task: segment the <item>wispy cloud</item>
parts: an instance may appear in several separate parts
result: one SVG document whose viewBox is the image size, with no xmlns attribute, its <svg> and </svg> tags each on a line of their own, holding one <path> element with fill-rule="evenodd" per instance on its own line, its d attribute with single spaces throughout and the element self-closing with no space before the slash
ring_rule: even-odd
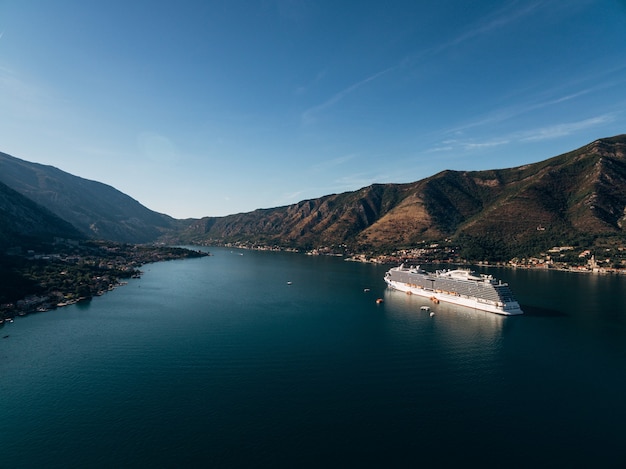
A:
<svg viewBox="0 0 626 469">
<path fill-rule="evenodd" d="M 293 192 L 287 193 L 282 194 L 277 198 L 271 201 L 270 204 L 274 207 L 281 207 L 284 205 L 288 205 L 296 203 L 302 200 L 302 195 L 305 191 L 297 191 Z"/>
<path fill-rule="evenodd" d="M 480 22 L 475 24 L 470 28 L 454 38 L 433 48 L 430 52 L 437 53 L 475 38 L 492 32 L 492 31 L 500 29 L 533 13 L 540 7 L 546 3 L 545 1 L 536 1 L 522 6 L 522 8 L 517 8 L 519 2 L 513 1 L 500 10 L 485 18 Z"/>
<path fill-rule="evenodd" d="M 358 156 L 354 154 L 349 154 L 320 162 L 312 166 L 311 170 L 315 172 L 327 171 L 340 166 L 356 158 Z"/>
<path fill-rule="evenodd" d="M 333 191 L 338 193 L 340 192 L 354 190 L 387 180 L 390 180 L 388 175 L 379 171 L 379 167 L 371 167 L 370 170 L 366 170 L 358 172 L 351 172 L 337 177 L 333 182 Z"/>
<path fill-rule="evenodd" d="M 10 111 L 12 117 L 21 117 L 29 119 L 35 118 L 39 118 L 46 114 L 52 100 L 49 92 L 45 90 L 40 86 L 26 79 L 13 70 L 5 67 L 0 67 L 0 97 L 3 104 L 4 112 Z"/>
<path fill-rule="evenodd" d="M 456 135 L 471 129 L 487 126 L 492 126 L 515 118 L 526 114 L 562 104 L 599 91 L 624 84 L 624 78 L 614 79 L 610 76 L 616 70 L 613 70 L 562 84 L 557 88 L 543 91 L 540 96 L 528 97 L 521 101 L 521 103 L 493 110 L 485 115 L 479 116 L 473 120 L 446 130 L 444 133 L 450 135 Z M 594 85 L 585 87 L 572 92 L 562 94 L 554 98 L 544 98 L 547 96 L 554 96 L 563 93 L 563 89 L 569 89 L 582 85 L 590 81 L 594 82 Z"/>
<path fill-rule="evenodd" d="M 509 4 L 471 25 L 465 30 L 460 32 L 458 35 L 438 44 L 432 46 L 418 51 L 405 57 L 397 67 L 403 67 L 413 65 L 417 63 L 422 63 L 423 59 L 441 54 L 464 43 L 499 30 L 534 13 L 549 2 L 545 0 L 539 0 L 523 5 L 519 8 L 520 2 L 516 1 L 509 2 Z"/>
<path fill-rule="evenodd" d="M 441 145 L 434 147 L 431 148 L 425 151 L 428 153 L 441 152 L 451 151 L 454 150 L 455 146 L 448 144 L 444 144 L 446 145 Z"/>
<path fill-rule="evenodd" d="M 510 143 L 510 139 L 500 139 L 498 140 L 494 140 L 483 142 L 475 143 L 477 142 L 467 142 L 462 144 L 463 148 L 468 151 L 484 149 L 505 145 Z"/>
<path fill-rule="evenodd" d="M 320 70 L 315 76 L 309 83 L 305 85 L 301 85 L 297 86 L 294 92 L 297 95 L 302 95 L 308 92 L 312 87 L 317 85 L 324 79 L 327 74 L 327 70 Z"/>
<path fill-rule="evenodd" d="M 303 112 L 301 117 L 303 124 L 307 125 L 315 122 L 317 115 L 338 103 L 340 101 L 348 95 L 354 92 L 363 86 L 377 79 L 395 69 L 396 67 L 394 66 L 378 72 L 359 81 L 338 92 L 322 103 L 318 105 L 311 107 Z"/>
<path fill-rule="evenodd" d="M 467 151 L 469 152 L 477 150 L 482 150 L 499 146 L 502 146 L 511 143 L 511 139 L 507 137 L 505 138 L 491 139 L 480 142 L 472 140 L 450 140 L 440 143 L 440 144 L 426 150 L 426 153 L 435 153 L 459 151 Z"/>
<path fill-rule="evenodd" d="M 363 79 L 338 92 L 322 103 L 309 108 L 302 113 L 301 118 L 304 125 L 313 124 L 319 114 L 335 105 L 348 95 L 354 92 L 366 84 L 377 79 L 393 70 L 405 67 L 429 55 L 436 55 L 470 40 L 504 27 L 533 13 L 547 2 L 543 0 L 539 0 L 523 6 L 519 9 L 520 2 L 514 1 L 471 27 L 457 36 L 448 41 L 418 52 L 402 60 L 396 64 Z M 301 94 L 304 88 L 299 87 L 297 92 Z"/>
<path fill-rule="evenodd" d="M 615 120 L 615 113 L 610 113 L 578 121 L 559 124 L 536 129 L 524 133 L 527 135 L 521 137 L 519 141 L 538 141 L 551 139 L 571 135 L 571 134 L 612 122 Z"/>
<path fill-rule="evenodd" d="M 615 121 L 617 117 L 617 113 L 607 113 L 574 122 L 567 122 L 521 131 L 511 133 L 497 138 L 487 139 L 483 141 L 467 138 L 460 138 L 453 140 L 445 140 L 427 150 L 426 153 L 440 152 L 469 151 L 483 150 L 505 145 L 540 141 L 564 137 L 589 129 L 607 124 Z"/>
<path fill-rule="evenodd" d="M 302 195 L 304 191 L 300 190 L 288 194 L 284 194 L 282 198 L 284 200 L 289 200 L 291 201 L 296 200 Z"/>
<path fill-rule="evenodd" d="M 336 194 L 357 190 L 375 183 L 394 180 L 394 177 L 377 172 L 374 168 L 372 171 L 348 172 L 344 173 L 329 181 L 325 184 L 314 186 L 310 186 L 294 192 L 282 195 L 279 200 L 274 201 L 274 205 L 283 205 L 295 203 L 310 198 L 316 198 L 323 195 Z"/>
</svg>

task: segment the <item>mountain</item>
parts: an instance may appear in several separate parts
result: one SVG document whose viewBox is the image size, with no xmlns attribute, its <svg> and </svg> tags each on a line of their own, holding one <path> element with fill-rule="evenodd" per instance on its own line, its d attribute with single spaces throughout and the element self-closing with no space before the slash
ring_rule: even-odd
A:
<svg viewBox="0 0 626 469">
<path fill-rule="evenodd" d="M 464 257 L 472 259 L 509 259 L 515 256 L 528 256 L 557 245 L 591 246 L 601 240 L 626 240 L 626 134 L 595 141 L 579 149 L 540 162 L 512 168 L 482 171 L 444 171 L 423 180 L 406 184 L 375 184 L 355 191 L 329 195 L 285 206 L 226 216 L 187 220 L 177 220 L 150 210 L 128 196 L 107 185 L 73 176 L 56 168 L 28 162 L 0 153 L 0 181 L 48 210 L 46 217 L 20 208 L 15 211 L 23 219 L 3 224 L 2 236 L 11 237 L 8 226 L 20 226 L 27 231 L 55 232 L 72 229 L 50 221 L 51 212 L 77 228 L 84 236 L 114 241 L 139 243 L 158 240 L 171 243 L 240 243 L 308 249 L 323 247 L 364 252 L 381 252 L 414 247 L 447 239 L 462 247 Z M 25 202 L 3 186 L 4 219 L 12 220 L 9 216 L 11 201 L 23 207 Z"/>
<path fill-rule="evenodd" d="M 536 251 L 560 244 L 592 243 L 595 238 L 624 237 L 626 225 L 626 134 L 595 141 L 577 150 L 536 163 L 513 168 L 483 171 L 444 171 L 426 179 L 408 184 L 375 184 L 356 191 L 326 196 L 283 207 L 262 210 L 216 218 L 208 217 L 191 222 L 180 235 L 181 240 L 200 243 L 239 242 L 300 248 L 347 245 L 357 250 L 379 251 L 416 246 L 420 243 L 448 238 L 456 241 L 464 247 L 469 257 L 479 258 L 483 256 L 503 257 Z"/>
<path fill-rule="evenodd" d="M 173 218 L 150 210 L 135 200 L 110 186 L 71 175 L 54 167 L 25 161 L 0 152 L 0 181 L 21 194 L 39 204 L 77 228 L 84 236 L 121 242 L 140 243 L 153 241 L 177 224 Z"/>
<path fill-rule="evenodd" d="M 0 221 L 0 246 L 1 250 L 14 246 L 21 246 L 53 241 L 54 237 L 78 239 L 85 237 L 77 229 L 51 212 L 0 182 Z"/>
</svg>

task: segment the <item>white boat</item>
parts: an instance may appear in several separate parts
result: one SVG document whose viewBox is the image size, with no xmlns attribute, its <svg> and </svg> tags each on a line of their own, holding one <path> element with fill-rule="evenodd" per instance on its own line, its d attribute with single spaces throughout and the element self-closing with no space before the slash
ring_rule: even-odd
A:
<svg viewBox="0 0 626 469">
<path fill-rule="evenodd" d="M 518 315 L 523 313 L 508 284 L 502 282 L 495 279 L 490 275 L 479 275 L 472 271 L 463 269 L 451 270 L 441 270 L 434 273 L 423 270 L 419 267 L 406 267 L 402 265 L 391 269 L 385 274 L 385 280 L 388 286 L 394 289 L 429 298 L 435 303 L 446 302 L 493 313 L 504 315 Z"/>
</svg>

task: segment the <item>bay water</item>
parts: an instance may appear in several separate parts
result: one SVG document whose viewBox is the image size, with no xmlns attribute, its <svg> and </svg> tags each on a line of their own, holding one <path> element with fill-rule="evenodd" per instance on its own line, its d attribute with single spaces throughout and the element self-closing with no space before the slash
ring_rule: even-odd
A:
<svg viewBox="0 0 626 469">
<path fill-rule="evenodd" d="M 144 265 L 144 276 L 90 302 L 19 318 L 0 329 L 0 467 L 396 467 L 482 465 L 489 467 L 625 467 L 626 455 L 626 277 L 514 269 L 477 269 L 509 283 L 526 314 L 518 317 L 504 317 L 455 306 L 430 304 L 429 300 L 386 289 L 383 277 L 389 266 L 345 262 L 342 258 L 305 256 L 300 254 L 210 248 L 212 257 Z M 423 304 L 431 307 L 435 316 L 419 309 Z"/>
</svg>

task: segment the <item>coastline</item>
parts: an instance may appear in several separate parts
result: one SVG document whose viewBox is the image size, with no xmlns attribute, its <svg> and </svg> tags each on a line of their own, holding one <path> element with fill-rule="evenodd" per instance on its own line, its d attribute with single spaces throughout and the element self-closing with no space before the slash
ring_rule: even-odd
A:
<svg viewBox="0 0 626 469">
<path fill-rule="evenodd" d="M 14 294 L 10 301 L 6 301 L 6 290 L 0 305 L 0 327 L 13 321 L 16 316 L 25 316 L 29 314 L 45 312 L 86 301 L 104 294 L 128 283 L 126 279 L 141 277 L 142 271 L 138 269 L 145 264 L 178 259 L 205 257 L 212 255 L 207 252 L 178 247 L 132 245 L 103 242 L 88 242 L 71 251 L 60 250 L 52 254 L 31 254 L 27 256 L 14 256 L 5 258 L 10 276 L 9 281 L 19 287 L 21 294 Z"/>
<path fill-rule="evenodd" d="M 415 249 L 398 251 L 392 254 L 369 255 L 364 253 L 352 252 L 345 249 L 339 251 L 328 247 L 321 247 L 309 250 L 305 250 L 289 247 L 282 247 L 275 245 L 269 246 L 244 242 L 235 243 L 216 243 L 215 246 L 229 247 L 248 250 L 263 251 L 291 252 L 304 254 L 310 256 L 322 256 L 343 257 L 344 261 L 388 265 L 398 265 L 404 262 L 417 265 L 424 264 L 448 264 L 458 266 L 465 266 L 472 265 L 477 266 L 540 270 L 550 270 L 574 273 L 609 275 L 626 275 L 626 268 L 599 267 L 594 259 L 589 259 L 586 265 L 571 265 L 558 261 L 554 261 L 549 258 L 537 258 L 531 257 L 523 261 L 514 260 L 498 262 L 478 261 L 471 261 L 458 257 L 458 249 L 437 244 L 433 244 L 426 248 Z M 199 244 L 199 246 L 208 246 L 208 244 Z"/>
</svg>

